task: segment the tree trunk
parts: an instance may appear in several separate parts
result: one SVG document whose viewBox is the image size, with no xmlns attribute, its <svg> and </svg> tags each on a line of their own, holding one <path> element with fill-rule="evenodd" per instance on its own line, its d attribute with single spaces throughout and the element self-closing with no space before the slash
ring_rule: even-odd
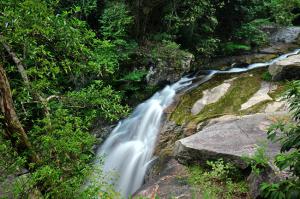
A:
<svg viewBox="0 0 300 199">
<path fill-rule="evenodd" d="M 14 108 L 11 91 L 9 82 L 7 78 L 6 73 L 3 67 L 0 64 L 0 104 L 1 112 L 3 113 L 4 119 L 5 136 L 9 138 L 12 141 L 19 152 L 24 152 L 22 151 L 26 150 L 30 153 L 30 157 L 33 162 L 37 162 L 38 158 L 36 154 L 34 152 L 32 148 L 32 146 L 24 129 L 21 123 L 18 118 Z M 13 140 L 16 134 L 17 140 Z"/>
<path fill-rule="evenodd" d="M 26 87 L 28 88 L 32 95 L 35 100 L 41 103 L 43 107 L 43 111 L 45 116 L 49 116 L 48 101 L 40 95 L 40 93 L 32 89 L 29 79 L 24 66 L 21 61 L 16 54 L 11 48 L 10 46 L 5 43 L 2 42 L 2 44 L 6 51 L 10 56 L 16 65 Z M 0 34 L 0 40 L 2 36 Z"/>
</svg>

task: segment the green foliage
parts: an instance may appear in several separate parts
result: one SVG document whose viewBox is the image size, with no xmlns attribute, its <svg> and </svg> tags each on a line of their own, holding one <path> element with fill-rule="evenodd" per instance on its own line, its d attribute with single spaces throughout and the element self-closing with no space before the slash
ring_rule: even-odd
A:
<svg viewBox="0 0 300 199">
<path fill-rule="evenodd" d="M 150 40 L 152 40 L 156 42 L 167 41 L 172 41 L 173 38 L 171 37 L 173 36 L 165 32 L 160 32 L 162 33 L 157 33 L 153 35 L 150 35 Z"/>
<path fill-rule="evenodd" d="M 290 1 L 282 0 L 269 0 L 269 4 L 268 5 L 271 11 L 273 20 L 277 23 L 284 25 L 291 25 L 291 23 L 296 16 L 297 18 L 297 15 L 292 13 L 293 9 L 295 8 L 299 8 L 300 6 L 300 1 L 298 0 L 288 0 Z"/>
<path fill-rule="evenodd" d="M 247 183 L 238 179 L 237 175 L 238 171 L 231 163 L 226 163 L 221 159 L 215 162 L 209 161 L 207 163 L 210 168 L 209 172 L 204 170 L 198 166 L 194 166 L 190 168 L 189 173 L 190 171 L 189 183 L 197 188 L 202 191 L 201 195 L 205 198 L 232 198 L 246 196 L 248 191 Z M 194 193 L 197 194 L 199 193 Z"/>
<path fill-rule="evenodd" d="M 295 181 L 287 180 L 274 184 L 263 183 L 261 186 L 262 194 L 262 195 L 265 198 L 276 199 L 287 199 L 285 198 L 291 199 L 295 199 L 299 198 L 300 189 L 300 185 L 299 181 Z"/>
<path fill-rule="evenodd" d="M 0 136 L 0 157 L 1 155 L 0 164 L 0 174 L 1 172 L 0 179 L 0 186 L 2 181 L 5 181 L 8 176 L 16 173 L 21 171 L 26 162 L 26 158 L 22 156 L 18 156 L 18 154 L 16 150 L 15 150 L 10 142 L 4 139 Z"/>
<path fill-rule="evenodd" d="M 225 51 L 222 53 L 227 54 L 229 54 L 230 55 L 239 53 L 251 50 L 251 47 L 243 44 L 236 43 L 230 42 L 226 42 L 222 50 Z"/>
<path fill-rule="evenodd" d="M 269 159 L 266 154 L 265 148 L 266 148 L 265 146 L 261 146 L 259 147 L 258 147 L 253 156 L 249 157 L 244 157 L 244 159 L 246 162 L 246 163 L 250 165 L 253 172 L 258 175 L 260 174 L 262 170 L 264 170 L 268 165 L 269 167 Z"/>
<path fill-rule="evenodd" d="M 270 23 L 266 20 L 265 20 L 259 19 L 261 20 L 255 20 L 248 23 L 242 25 L 234 34 L 236 40 L 242 41 L 249 45 L 256 46 L 260 46 L 267 43 L 267 34 L 261 30 L 260 29 L 261 26 Z"/>
<path fill-rule="evenodd" d="M 143 70 L 135 70 L 131 72 L 124 76 L 121 80 L 126 81 L 135 81 L 139 82 L 144 78 L 147 73 L 147 71 Z"/>
<path fill-rule="evenodd" d="M 262 79 L 265 81 L 271 81 L 272 79 L 272 75 L 267 71 L 268 72 L 264 72 L 262 75 Z"/>
<path fill-rule="evenodd" d="M 46 196 L 65 198 L 71 196 L 75 197 L 79 193 L 81 184 L 84 182 L 89 163 L 92 157 L 92 153 L 91 148 L 94 142 L 94 138 L 87 132 L 87 127 L 85 122 L 81 120 L 81 118 L 71 115 L 69 111 L 65 109 L 58 109 L 52 112 L 51 118 L 46 118 L 36 123 L 30 133 L 30 136 L 35 149 L 41 159 L 40 164 L 32 164 L 29 166 L 35 170 L 30 176 L 28 187 L 30 190 L 38 184 L 39 184 L 39 189 L 45 189 L 46 193 Z"/>
<path fill-rule="evenodd" d="M 23 61 L 27 68 L 29 78 L 33 81 L 35 89 L 48 89 L 42 91 L 48 92 L 59 85 L 76 85 L 86 83 L 90 77 L 100 77 L 115 72 L 118 67 L 118 61 L 120 57 L 115 47 L 115 45 L 108 41 L 103 41 L 96 38 L 96 34 L 87 28 L 86 23 L 70 16 L 70 13 L 66 12 L 59 15 L 55 15 L 52 9 L 42 2 L 38 0 L 25 0 L 27 1 L 6 7 L 1 16 L 0 20 L 7 22 L 1 25 L 3 39 L 12 46 L 18 55 L 25 58 Z"/>
<path fill-rule="evenodd" d="M 169 33 L 174 35 L 178 35 L 179 39 L 183 41 L 183 45 L 188 47 L 199 53 L 207 56 L 211 56 L 218 46 L 219 40 L 213 36 L 214 30 L 218 24 L 218 20 L 215 16 L 216 7 L 220 5 L 215 5 L 208 0 L 194 1 L 177 1 L 172 1 L 172 2 L 168 11 L 164 18 Z"/>
<path fill-rule="evenodd" d="M 223 47 L 222 43 L 226 42 L 241 43 L 253 47 L 263 45 L 267 43 L 267 34 L 260 29 L 264 25 L 273 25 L 274 23 L 286 25 L 290 25 L 293 19 L 299 15 L 291 13 L 295 8 L 299 8 L 300 2 L 299 0 L 293 0 L 289 1 L 281 0 L 239 0 L 223 1 L 201 0 L 199 1 L 173 1 L 165 8 L 166 12 L 164 20 L 168 34 L 175 35 L 175 38 L 185 47 L 190 49 L 194 52 L 203 56 L 210 57 L 215 55 L 213 53 L 225 51 L 228 49 L 216 51 L 220 48 L 218 47 Z M 228 54 L 232 51 L 228 50 Z"/>
<path fill-rule="evenodd" d="M 80 18 L 84 18 L 88 17 L 91 13 L 95 12 L 95 11 L 97 7 L 97 0 L 57 0 L 59 1 L 56 6 L 58 12 L 67 11 L 73 9 L 75 9 L 77 15 L 79 12 Z M 47 0 L 49 1 L 50 4 L 51 2 L 51 0 Z"/>
<path fill-rule="evenodd" d="M 100 33 L 104 39 L 112 42 L 116 47 L 118 56 L 119 56 L 124 60 L 128 59 L 128 56 L 133 53 L 136 47 L 136 43 L 128 39 L 129 28 L 133 25 L 133 18 L 134 17 L 130 16 L 129 10 L 125 3 L 115 1 L 107 4 L 101 17 L 99 21 L 101 25 L 100 28 Z"/>
<path fill-rule="evenodd" d="M 124 3 L 116 2 L 109 3 L 100 20 L 100 22 L 102 25 L 100 29 L 100 33 L 102 34 L 105 39 L 113 39 L 111 40 L 123 39 L 127 37 L 128 35 L 128 28 L 132 25 L 133 21 L 133 17 L 129 15 L 129 11 L 127 7 Z"/>
<path fill-rule="evenodd" d="M 115 92 L 110 86 L 104 86 L 102 81 L 95 81 L 88 86 L 88 87 L 84 88 L 79 91 L 72 91 L 67 94 L 67 105 L 65 106 L 70 106 L 73 110 L 76 115 L 82 116 L 86 116 L 91 121 L 96 118 L 103 118 L 109 121 L 115 121 L 122 117 L 127 116 L 129 109 L 121 105 L 122 96 L 119 92 Z"/>
<path fill-rule="evenodd" d="M 106 187 L 104 180 L 99 173 L 98 185 L 90 185 L 83 191 L 82 187 L 86 182 L 86 178 L 91 173 L 94 156 L 92 149 L 96 139 L 90 135 L 89 130 L 95 119 L 100 119 L 107 121 L 115 121 L 124 116 L 128 113 L 128 107 L 121 104 L 122 96 L 120 92 L 115 91 L 110 84 L 119 68 L 120 63 L 128 54 L 127 50 L 119 46 L 121 42 L 126 43 L 125 40 L 109 41 L 108 38 L 99 39 L 96 34 L 78 14 L 80 8 L 69 9 L 58 6 L 57 2 L 51 2 L 39 0 L 24 0 L 20 1 L 10 0 L 1 0 L 0 5 L 0 41 L 10 46 L 25 68 L 29 80 L 30 88 L 24 83 L 15 64 L 4 48 L 0 49 L 3 59 L 0 63 L 5 66 L 11 86 L 14 103 L 19 117 L 23 124 L 33 148 L 39 158 L 39 162 L 31 162 L 26 153 L 18 153 L 13 149 L 10 141 L 4 142 L 5 138 L 1 132 L 0 154 L 7 150 L 11 151 L 0 162 L 0 171 L 5 170 L 7 174 L 3 175 L 4 179 L 10 174 L 16 174 L 23 166 L 31 172 L 21 180 L 17 180 L 15 188 L 15 197 L 27 196 L 36 190 L 46 198 L 93 198 L 100 192 L 109 197 L 113 197 L 111 187 Z M 37 93 L 46 101 L 42 102 L 37 100 L 33 93 Z M 46 107 L 50 114 L 43 112 Z M 93 1 L 84 1 L 88 3 L 93 3 Z M 77 2 L 73 4 L 85 2 Z"/>
<path fill-rule="evenodd" d="M 294 175 L 288 179 L 276 184 L 263 184 L 261 188 L 265 197 L 270 198 L 299 198 L 300 194 L 300 184 L 299 180 L 300 172 L 300 138 L 299 134 L 300 130 L 299 120 L 300 116 L 300 104 L 299 106 L 300 98 L 300 81 L 295 81 L 290 83 L 286 92 L 285 93 L 285 97 L 289 103 L 289 108 L 291 113 L 294 120 L 290 122 L 286 121 L 282 121 L 274 124 L 269 128 L 268 135 L 269 139 L 274 140 L 280 141 L 281 145 L 282 145 L 281 149 L 282 153 L 281 153 L 276 156 L 275 163 L 279 169 L 284 170 L 288 170 Z M 279 133 L 279 140 L 278 138 Z"/>
<path fill-rule="evenodd" d="M 155 43 L 151 50 L 151 58 L 155 59 L 153 60 L 155 61 L 159 61 L 157 60 L 168 62 L 166 63 L 171 63 L 171 65 L 175 68 L 181 67 L 181 58 L 182 58 L 188 55 L 188 53 L 183 50 L 180 49 L 180 45 L 174 42 L 170 41 L 163 40 L 161 43 Z"/>
</svg>

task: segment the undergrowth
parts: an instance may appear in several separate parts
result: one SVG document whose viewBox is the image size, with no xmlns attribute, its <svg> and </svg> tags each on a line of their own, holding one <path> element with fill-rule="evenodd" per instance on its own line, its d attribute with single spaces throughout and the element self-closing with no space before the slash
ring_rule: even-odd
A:
<svg viewBox="0 0 300 199">
<path fill-rule="evenodd" d="M 189 183 L 194 189 L 194 194 L 193 198 L 215 199 L 224 198 L 228 199 L 235 198 L 249 198 L 248 194 L 248 186 L 242 175 L 238 175 L 239 171 L 230 163 L 226 163 L 221 159 L 214 162 L 210 161 L 206 162 L 210 169 L 207 170 L 199 166 L 193 166 L 189 168 Z"/>
</svg>

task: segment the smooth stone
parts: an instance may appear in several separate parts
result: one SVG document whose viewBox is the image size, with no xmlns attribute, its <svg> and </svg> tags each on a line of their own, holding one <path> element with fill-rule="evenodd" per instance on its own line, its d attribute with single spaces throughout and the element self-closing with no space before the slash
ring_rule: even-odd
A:
<svg viewBox="0 0 300 199">
<path fill-rule="evenodd" d="M 269 67 L 269 72 L 272 76 L 272 79 L 275 81 L 283 80 L 288 79 L 286 80 L 299 79 L 300 77 L 300 55 L 293 55 L 295 56 L 291 56 L 286 59 L 277 62 Z"/>
<path fill-rule="evenodd" d="M 288 105 L 286 101 L 278 101 L 268 104 L 266 108 L 265 107 L 265 112 L 267 113 L 271 113 L 275 111 L 277 112 L 278 111 L 288 111 Z"/>
<path fill-rule="evenodd" d="M 191 136 L 177 141 L 173 153 L 175 157 L 180 163 L 187 164 L 191 164 L 195 163 L 206 164 L 206 160 L 216 160 L 221 158 L 228 162 L 232 162 L 236 166 L 243 169 L 247 167 L 247 165 L 244 160 L 244 156 L 252 156 L 260 145 L 266 143 L 267 148 L 266 153 L 268 157 L 272 158 L 280 152 L 280 143 L 273 143 L 267 139 L 267 127 L 274 122 L 274 114 L 277 117 L 286 115 L 288 113 L 282 112 L 283 113 L 278 112 L 276 113 L 268 114 L 264 113 L 242 116 L 227 116 L 211 120 L 211 122 L 199 132 Z"/>
<path fill-rule="evenodd" d="M 196 102 L 193 106 L 191 110 L 192 115 L 196 115 L 201 112 L 201 111 L 206 105 L 211 104 L 217 102 L 220 98 L 224 96 L 230 87 L 231 86 L 230 82 L 227 81 L 220 85 L 211 89 L 205 90 L 203 92 L 203 97 Z"/>
<path fill-rule="evenodd" d="M 262 82 L 261 84 L 261 88 L 245 103 L 241 105 L 241 110 L 245 110 L 261 102 L 269 100 L 274 100 L 267 94 L 271 91 L 274 90 L 274 86 L 271 85 L 273 84 L 266 82 Z"/>
</svg>

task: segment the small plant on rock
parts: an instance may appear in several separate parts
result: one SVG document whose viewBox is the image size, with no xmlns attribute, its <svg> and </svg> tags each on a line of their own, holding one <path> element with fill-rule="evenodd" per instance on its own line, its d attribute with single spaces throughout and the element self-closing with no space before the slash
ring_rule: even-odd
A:
<svg viewBox="0 0 300 199">
<path fill-rule="evenodd" d="M 259 146 L 253 156 L 249 157 L 244 157 L 245 162 L 249 165 L 250 165 L 252 170 L 255 174 L 259 175 L 263 169 L 265 169 L 268 165 L 269 159 L 266 154 L 266 150 L 264 146 Z"/>
<path fill-rule="evenodd" d="M 190 172 L 189 183 L 199 189 L 203 198 L 234 198 L 237 196 L 246 196 L 248 191 L 247 183 L 240 178 L 237 174 L 238 172 L 236 168 L 230 163 L 226 163 L 221 159 L 215 161 L 208 161 L 207 164 L 210 168 L 209 170 L 205 170 L 198 166 L 194 166 L 190 168 Z"/>
</svg>

